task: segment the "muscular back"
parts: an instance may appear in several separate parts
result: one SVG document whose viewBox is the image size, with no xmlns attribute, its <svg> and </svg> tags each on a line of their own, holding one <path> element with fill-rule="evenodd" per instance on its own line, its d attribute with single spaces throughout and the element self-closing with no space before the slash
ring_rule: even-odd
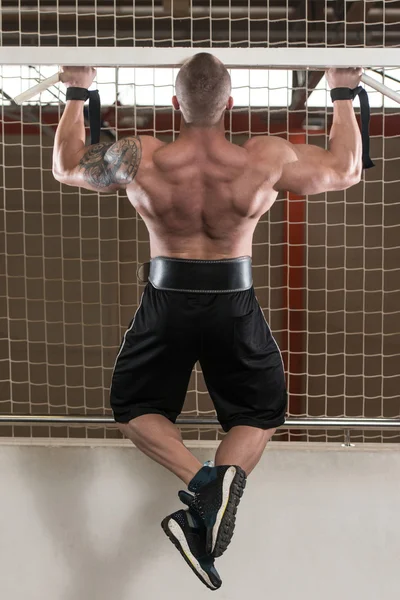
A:
<svg viewBox="0 0 400 600">
<path fill-rule="evenodd" d="M 100 143 L 87 147 L 82 106 L 82 101 L 68 100 L 56 133 L 53 156 L 53 176 L 64 184 L 107 193 L 125 188 L 132 204 L 142 216 L 149 230 L 152 256 L 160 255 L 199 258 L 219 258 L 251 255 L 252 237 L 258 220 L 272 205 L 280 189 L 306 195 L 348 188 L 360 181 L 362 168 L 362 146 L 360 133 L 351 100 L 335 101 L 329 150 L 310 145 L 293 145 L 278 137 L 258 136 L 239 148 L 227 142 L 225 138 L 223 112 L 234 104 L 230 96 L 226 102 L 230 86 L 228 73 L 215 58 L 205 58 L 201 52 L 200 58 L 182 66 L 177 82 L 184 103 L 181 108 L 177 96 L 173 98 L 174 107 L 181 110 L 183 117 L 180 136 L 176 142 L 166 145 L 151 137 L 128 137 L 110 144 Z M 353 89 L 360 83 L 362 69 L 331 69 L 327 72 L 330 88 L 343 87 Z M 88 88 L 94 79 L 95 71 L 92 67 L 65 67 L 62 75 L 63 81 L 69 86 Z M 211 98 L 209 93 L 211 78 L 216 94 Z M 194 70 L 190 79 L 186 66 L 191 64 Z M 221 89 L 217 85 L 220 78 L 224 83 Z M 197 66 L 203 75 L 199 81 Z M 189 101 L 189 95 L 193 100 L 193 107 Z"/>
<path fill-rule="evenodd" d="M 136 177 L 127 188 L 129 200 L 144 220 L 149 231 L 152 256 L 165 256 L 188 257 L 203 259 L 225 258 L 251 254 L 253 232 L 261 215 L 267 211 L 276 199 L 277 193 L 273 188 L 274 178 L 274 164 L 269 166 L 258 160 L 252 143 L 239 147 L 228 142 L 221 136 L 210 143 L 187 135 L 170 144 L 164 144 L 153 138 L 141 137 L 142 157 Z"/>
<path fill-rule="evenodd" d="M 132 204 L 143 218 L 149 230 L 152 256 L 188 257 L 202 259 L 214 259 L 251 255 L 253 233 L 259 219 L 273 204 L 280 189 L 303 195 L 346 189 L 359 181 L 361 174 L 361 138 L 352 105 L 335 106 L 337 125 L 331 131 L 331 152 L 311 145 L 293 145 L 278 137 L 259 136 L 238 147 L 226 141 L 223 129 L 207 128 L 185 128 L 176 142 L 167 145 L 152 137 L 124 138 L 110 144 L 100 143 L 86 148 L 82 109 L 75 103 L 69 101 L 57 131 L 53 156 L 53 175 L 62 183 L 102 192 L 111 192 L 125 188 Z M 348 149 L 341 139 L 346 136 L 351 138 Z"/>
</svg>

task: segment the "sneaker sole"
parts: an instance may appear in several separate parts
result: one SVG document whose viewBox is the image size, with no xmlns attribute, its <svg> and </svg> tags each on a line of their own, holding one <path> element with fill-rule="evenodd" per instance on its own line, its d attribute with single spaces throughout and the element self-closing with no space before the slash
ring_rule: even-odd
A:
<svg viewBox="0 0 400 600">
<path fill-rule="evenodd" d="M 212 531 L 212 554 L 214 558 L 220 557 L 226 550 L 230 543 L 233 536 L 235 525 L 237 508 L 239 504 L 246 485 L 246 474 L 241 468 L 232 466 L 227 471 L 224 477 L 223 484 L 223 499 L 221 507 L 218 512 L 215 524 Z"/>
<path fill-rule="evenodd" d="M 178 550 L 189 566 L 195 574 L 206 587 L 213 591 L 217 590 L 220 586 L 215 586 L 211 581 L 207 573 L 203 569 L 195 557 L 191 552 L 183 531 L 176 521 L 167 517 L 162 521 L 161 525 L 166 535 Z"/>
</svg>

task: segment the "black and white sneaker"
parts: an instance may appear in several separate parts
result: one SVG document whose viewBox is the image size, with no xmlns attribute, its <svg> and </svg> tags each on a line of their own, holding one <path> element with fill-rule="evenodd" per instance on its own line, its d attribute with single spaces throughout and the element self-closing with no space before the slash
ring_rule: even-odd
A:
<svg viewBox="0 0 400 600">
<path fill-rule="evenodd" d="M 204 466 L 190 482 L 188 488 L 194 495 L 192 496 L 186 492 L 180 491 L 179 496 L 182 502 L 188 505 L 190 509 L 201 517 L 206 527 L 206 551 L 215 558 L 220 557 L 226 550 L 232 538 L 234 532 L 237 508 L 243 493 L 246 483 L 246 474 L 239 466 L 229 466 L 213 467 Z"/>
<path fill-rule="evenodd" d="M 198 515 L 194 514 L 189 510 L 179 510 L 164 519 L 161 524 L 164 531 L 171 541 L 179 551 L 187 563 L 200 580 L 211 590 L 216 590 L 221 587 L 222 583 L 221 579 L 214 566 L 214 558 L 206 553 L 206 529 L 202 521 Z"/>
</svg>

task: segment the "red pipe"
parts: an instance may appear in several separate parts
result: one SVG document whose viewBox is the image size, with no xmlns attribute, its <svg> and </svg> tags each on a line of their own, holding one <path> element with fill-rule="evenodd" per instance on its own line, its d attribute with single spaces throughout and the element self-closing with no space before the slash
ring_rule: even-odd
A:
<svg viewBox="0 0 400 600">
<path fill-rule="evenodd" d="M 281 350 L 284 359 L 288 388 L 290 393 L 289 400 L 290 415 L 296 415 L 305 414 L 304 389 L 304 368 L 305 336 L 304 331 L 305 297 L 305 197 L 288 192 L 284 205 L 284 220 L 285 224 L 284 231 L 283 306 L 284 310 L 283 327 L 285 331 Z M 303 130 L 289 132 L 289 141 L 294 144 L 306 144 L 306 135 Z"/>
</svg>

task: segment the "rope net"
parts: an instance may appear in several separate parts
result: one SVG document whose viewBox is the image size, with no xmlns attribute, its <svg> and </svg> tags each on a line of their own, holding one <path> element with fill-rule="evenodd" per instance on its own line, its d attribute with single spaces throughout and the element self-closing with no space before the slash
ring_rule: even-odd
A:
<svg viewBox="0 0 400 600">
<path fill-rule="evenodd" d="M 137 307 L 143 288 L 136 281 L 137 266 L 149 259 L 148 231 L 123 194 L 100 195 L 59 185 L 51 174 L 52 145 L 65 98 L 64 86 L 58 84 L 20 107 L 11 98 L 56 71 L 57 67 L 31 66 L 28 47 L 26 66 L 1 66 L 1 93 L 0 332 L 0 414 L 110 415 L 108 392 L 114 362 L 122 336 Z M 289 391 L 289 416 L 342 417 L 399 417 L 400 301 L 400 106 L 369 88 L 371 108 L 371 155 L 377 167 L 366 172 L 361 183 L 349 190 L 304 198 L 282 196 L 258 225 L 254 239 L 254 279 L 257 296 L 284 357 Z M 132 2 L 99 2 L 46 2 L 39 15 L 37 3 L 9 2 L 2 14 L 2 44 L 10 46 L 208 46 L 285 47 L 294 46 L 355 47 L 399 45 L 400 2 L 348 2 L 342 12 L 337 2 L 229 2 L 139 2 L 132 11 Z M 313 143 L 327 148 L 332 107 L 322 72 L 246 68 L 231 69 L 235 107 L 225 120 L 230 141 L 241 144 L 250 136 L 264 134 L 280 135 L 295 143 Z M 102 142 L 133 134 L 156 135 L 167 142 L 173 140 L 179 131 L 179 118 L 170 105 L 176 69 L 129 67 L 99 68 L 96 85 L 102 98 Z M 2 425 L 0 436 L 119 437 L 114 427 Z M 183 416 L 213 417 L 214 411 L 198 365 L 191 378 Z M 341 441 L 343 431 L 281 431 L 275 438 L 284 440 Z M 399 91 L 400 69 L 390 68 L 367 71 L 371 76 Z M 185 427 L 186 439 L 216 439 L 222 434 L 214 427 Z M 355 432 L 351 439 L 362 441 L 399 441 L 398 433 Z"/>
<path fill-rule="evenodd" d="M 400 4 L 398 0 L 373 1 L 301 0 L 231 0 L 141 0 L 133 3 L 129 0 L 102 0 L 78 2 L 74 0 L 8 0 L 2 10 L 1 45 L 6 46 L 31 46 L 132 47 L 136 46 L 165 47 L 173 46 L 254 47 L 288 47 L 292 46 L 327 47 L 376 47 L 399 46 L 399 10 Z"/>
</svg>

